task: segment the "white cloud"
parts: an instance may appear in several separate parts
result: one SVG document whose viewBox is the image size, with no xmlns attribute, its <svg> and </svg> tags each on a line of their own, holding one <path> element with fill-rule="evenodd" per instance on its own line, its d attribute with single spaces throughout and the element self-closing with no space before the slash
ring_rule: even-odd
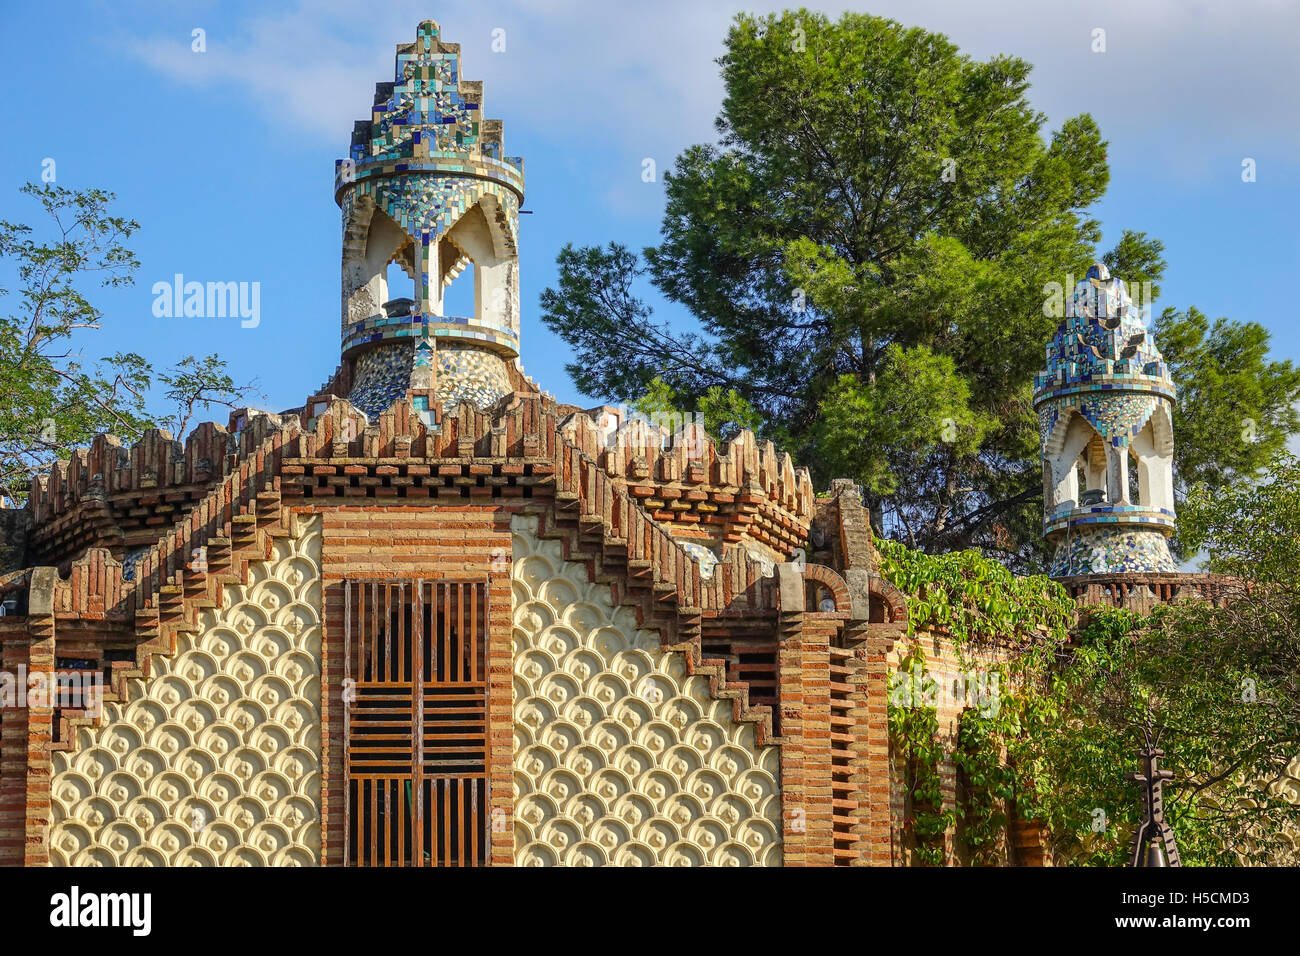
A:
<svg viewBox="0 0 1300 956">
<path fill-rule="evenodd" d="M 1200 178 L 1217 166 L 1205 157 L 1208 150 L 1256 156 L 1300 147 L 1300 58 L 1295 56 L 1293 38 L 1300 30 L 1300 6 L 1274 0 L 1237 0 L 1232 4 L 1123 0 L 1048 5 L 1039 0 L 974 3 L 928 0 L 876 0 L 869 11 L 948 34 L 964 51 L 981 58 L 997 53 L 1018 55 L 1035 65 L 1031 97 L 1054 123 L 1085 110 L 1093 112 L 1123 159 L 1159 163 L 1180 177 Z M 467 77 L 484 79 L 488 112 L 518 126 L 561 140 L 604 142 L 645 155 L 672 155 L 689 143 L 710 138 L 722 91 L 715 62 L 733 12 L 758 6 L 665 0 L 654 4 L 518 0 L 453 12 L 441 21 L 444 38 L 462 44 Z M 308 134 L 345 144 L 352 121 L 365 116 L 374 82 L 390 78 L 394 44 L 409 41 L 429 7 L 409 0 L 366 6 L 327 0 L 245 20 L 228 32 L 209 28 L 207 54 L 197 55 L 175 34 L 129 41 L 130 52 L 170 77 L 199 85 L 242 89 L 272 115 Z M 506 30 L 507 52 L 491 53 L 491 30 Z M 1092 29 L 1106 29 L 1107 53 L 1092 53 Z M 843 6 L 814 4 L 835 18 Z"/>
</svg>

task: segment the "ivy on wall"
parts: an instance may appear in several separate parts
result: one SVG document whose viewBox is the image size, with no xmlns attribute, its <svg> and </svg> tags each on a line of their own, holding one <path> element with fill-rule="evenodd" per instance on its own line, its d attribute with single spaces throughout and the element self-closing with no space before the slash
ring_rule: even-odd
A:
<svg viewBox="0 0 1300 956">
<path fill-rule="evenodd" d="M 940 631 L 951 635 L 958 647 L 982 639 L 1024 643 L 1047 636 L 1063 642 L 1075 620 L 1076 606 L 1062 586 L 1043 575 L 1016 577 L 1004 566 L 971 550 L 935 555 L 909 549 L 900 542 L 876 538 L 875 545 L 880 557 L 881 574 L 907 596 L 911 634 L 918 630 Z"/>
<path fill-rule="evenodd" d="M 1076 620 L 1076 606 L 1061 586 L 1045 576 L 1017 577 L 1000 564 L 972 550 L 931 556 L 895 541 L 875 539 L 882 575 L 905 594 L 909 612 L 909 638 L 925 630 L 950 636 L 963 672 L 980 671 L 976 705 L 963 710 L 952 752 L 946 753 L 938 729 L 933 694 L 937 688 L 925 672 L 925 653 L 917 640 L 891 682 L 889 724 L 896 755 L 902 760 L 905 797 L 911 809 L 906 820 L 922 863 L 942 864 L 944 831 L 958 819 L 960 838 L 973 864 L 999 863 L 1012 804 L 1034 781 L 1021 778 L 1007 753 L 1029 724 L 1040 724 L 1053 708 L 1044 691 L 1048 669 Z M 954 762 L 963 785 L 957 815 L 942 805 L 938 767 L 946 758 Z M 1013 645 L 1017 654 L 1005 664 L 976 668 L 967 653 L 972 646 Z"/>
<path fill-rule="evenodd" d="M 926 672 L 923 654 L 908 656 L 891 687 L 888 716 L 893 754 L 903 782 L 905 797 L 903 827 L 904 839 L 911 847 L 917 860 L 923 865 L 940 866 L 944 864 L 944 837 L 955 816 L 943 803 L 942 780 L 939 768 L 944 756 L 935 707 L 931 704 L 935 693 L 934 678 Z"/>
</svg>

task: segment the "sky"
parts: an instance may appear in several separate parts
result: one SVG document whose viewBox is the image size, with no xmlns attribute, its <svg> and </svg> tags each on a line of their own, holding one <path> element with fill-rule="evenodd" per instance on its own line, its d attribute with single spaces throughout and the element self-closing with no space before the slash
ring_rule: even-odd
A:
<svg viewBox="0 0 1300 956">
<path fill-rule="evenodd" d="M 17 189 L 52 165 L 59 186 L 113 190 L 119 211 L 142 225 L 131 243 L 142 264 L 133 289 L 96 292 L 105 328 L 83 344 L 89 356 L 136 350 L 160 368 L 187 354 L 221 353 L 242 380 L 256 379 L 255 404 L 273 411 L 296 406 L 330 377 L 338 361 L 340 216 L 332 195 L 334 161 L 345 156 L 353 122 L 368 115 L 375 82 L 392 80 L 394 47 L 412 40 L 421 19 L 438 20 L 445 40 L 462 44 L 463 76 L 484 81 L 485 115 L 504 120 L 506 153 L 525 157 L 528 215 L 521 218 L 522 346 L 525 371 L 562 401 L 596 404 L 576 391 L 564 368 L 571 351 L 539 321 L 538 295 L 556 280 L 555 256 L 564 244 L 655 244 L 663 208 L 662 182 L 643 182 L 644 158 L 665 170 L 687 145 L 711 140 L 722 93 L 717 64 L 728 24 L 738 10 L 767 12 L 766 6 L 688 0 L 435 3 L 385 2 L 0 2 L 0 117 L 8 145 L 0 154 L 0 219 L 37 224 L 39 209 Z M 1263 0 L 1206 3 L 1156 0 L 882 2 L 810 6 L 835 16 L 851 8 L 945 33 L 972 57 L 1013 54 L 1034 64 L 1030 98 L 1055 130 L 1065 118 L 1090 111 L 1107 139 L 1112 182 L 1096 209 L 1108 248 L 1127 227 L 1162 238 L 1169 264 L 1157 310 L 1171 304 L 1269 327 L 1276 357 L 1300 360 L 1300 338 L 1289 292 L 1300 253 L 1300 190 L 1300 4 Z M 178 273 L 188 280 L 260 283 L 260 322 L 247 328 L 236 318 L 155 317 L 153 285 Z M 690 319 L 650 294 L 657 315 L 682 324 Z M 1254 160 L 1255 182 L 1242 181 L 1245 159 Z M 194 51 L 194 30 L 203 30 L 204 52 Z M 1105 31 L 1105 52 L 1095 52 L 1097 29 Z"/>
</svg>

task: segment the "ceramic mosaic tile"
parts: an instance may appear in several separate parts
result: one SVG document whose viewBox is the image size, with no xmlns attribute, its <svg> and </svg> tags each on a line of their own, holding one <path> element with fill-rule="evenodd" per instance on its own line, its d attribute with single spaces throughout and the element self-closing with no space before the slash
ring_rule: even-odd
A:
<svg viewBox="0 0 1300 956">
<path fill-rule="evenodd" d="M 1167 547 L 1167 536 L 1173 534 L 1172 484 L 1172 432 L 1168 428 L 1176 391 L 1163 359 L 1121 279 L 1111 277 L 1105 265 L 1098 263 L 1076 284 L 1065 311 L 1065 318 L 1046 350 L 1046 367 L 1033 379 L 1045 473 L 1045 535 L 1057 546 L 1053 574 L 1082 574 L 1137 570 L 1177 570 Z M 1058 489 L 1074 486 L 1073 470 L 1083 464 L 1104 481 L 1102 503 L 1081 508 L 1079 490 L 1072 499 Z M 1130 502 L 1127 473 L 1137 467 L 1135 441 L 1145 434 L 1152 436 L 1146 447 L 1148 501 Z M 1077 433 L 1074 419 L 1083 418 L 1094 437 L 1070 461 L 1065 460 L 1067 435 Z M 1106 458 L 1103 473 L 1097 473 L 1100 452 L 1094 442 L 1099 439 Z"/>
<path fill-rule="evenodd" d="M 435 388 L 447 408 L 461 400 L 486 405 L 510 391 L 507 363 L 519 355 L 518 222 L 524 184 L 522 159 L 503 155 L 502 123 L 482 116 L 482 84 L 463 79 L 459 45 L 443 43 L 437 23 L 426 21 L 419 25 L 414 42 L 397 47 L 393 82 L 378 83 L 370 117 L 355 124 L 349 156 L 336 165 L 336 195 L 342 212 L 344 237 L 344 320 L 341 341 L 344 361 L 355 361 L 351 400 L 370 415 L 384 409 L 411 388 Z M 397 262 L 416 285 L 413 307 L 390 315 L 378 300 L 386 284 L 376 273 L 376 261 Z M 471 263 L 491 276 L 490 296 L 481 271 L 477 278 L 475 314 L 452 317 L 443 313 L 443 290 Z M 379 258 L 366 254 L 376 222 L 387 232 Z M 406 241 L 393 240 L 393 225 L 405 235 Z M 474 249 L 487 260 L 478 262 L 466 250 Z M 477 209 L 482 218 L 468 218 Z"/>
</svg>

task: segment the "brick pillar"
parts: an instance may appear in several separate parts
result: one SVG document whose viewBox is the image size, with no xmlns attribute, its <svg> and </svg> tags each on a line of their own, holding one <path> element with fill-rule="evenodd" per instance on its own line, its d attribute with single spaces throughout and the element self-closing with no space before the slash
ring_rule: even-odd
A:
<svg viewBox="0 0 1300 956">
<path fill-rule="evenodd" d="M 28 751 L 27 709 L 7 705 L 0 717 L 0 866 L 21 866 L 25 861 Z M 0 665 L 16 695 L 19 691 L 19 675 L 26 675 L 28 664 L 29 641 L 25 633 L 21 636 L 10 633 L 5 635 L 0 653 Z"/>
<path fill-rule="evenodd" d="M 815 629 L 808 640 L 798 636 L 781 639 L 778 652 L 778 703 L 781 714 L 781 782 L 783 815 L 783 861 L 785 866 L 833 866 L 834 862 L 833 805 L 830 716 L 830 674 L 829 645 L 824 634 Z"/>
<path fill-rule="evenodd" d="M 802 743 L 802 728 L 803 691 L 801 663 L 802 647 L 799 636 L 801 613 L 797 615 L 782 615 L 781 638 L 778 645 L 777 670 L 777 694 L 781 725 L 780 774 L 782 816 L 783 866 L 805 866 L 807 858 L 807 809 L 805 805 L 804 757 Z"/>
<path fill-rule="evenodd" d="M 788 866 L 832 866 L 834 862 L 833 802 L 830 717 L 830 677 L 829 634 L 838 627 L 837 622 L 814 620 L 804 613 L 804 577 L 792 564 L 777 565 L 779 591 L 778 704 L 781 715 L 781 776 L 783 819 L 783 863 Z"/>
<path fill-rule="evenodd" d="M 957 769 L 954 757 L 956 742 L 954 735 L 944 735 L 945 755 L 936 768 L 940 778 L 940 787 L 943 809 L 951 814 L 951 819 L 958 821 L 960 817 L 957 799 Z M 943 838 L 943 857 L 945 866 L 954 866 L 961 865 L 957 855 L 956 833 L 958 824 L 954 823 L 946 828 Z"/>
<path fill-rule="evenodd" d="M 490 866 L 514 866 L 514 798 L 513 781 L 514 747 L 513 690 L 513 592 L 510 573 L 511 548 L 509 514 L 499 511 L 494 517 L 494 527 L 503 561 L 493 561 L 489 573 L 489 613 L 487 657 L 488 679 L 488 771 L 490 791 Z"/>
<path fill-rule="evenodd" d="M 855 640 L 855 657 L 863 662 L 850 680 L 858 687 L 851 695 L 857 706 L 850 712 L 856 719 L 854 730 L 855 742 L 850 746 L 859 755 L 851 764 L 861 771 L 851 779 L 859 783 L 857 814 L 860 822 L 853 830 L 860 838 L 854 845 L 861 854 L 855 865 L 892 866 L 891 825 L 891 777 L 888 721 L 889 653 L 902 628 L 895 624 L 867 624 L 849 636 Z"/>
<path fill-rule="evenodd" d="M 53 741 L 54 713 L 53 703 L 57 688 L 48 686 L 53 678 L 55 666 L 54 620 L 52 615 L 29 620 L 28 673 L 42 672 L 47 682 L 46 692 L 37 700 L 29 699 L 26 711 L 27 763 L 25 779 L 26 799 L 24 866 L 48 866 L 51 816 L 51 745 Z"/>
<path fill-rule="evenodd" d="M 1053 865 L 1048 834 L 1038 821 L 1018 819 L 1013 815 L 1010 834 L 1016 865 L 1031 867 L 1045 867 Z"/>
<path fill-rule="evenodd" d="M 342 580 L 322 580 L 321 701 L 321 759 L 322 779 L 320 791 L 321 837 L 320 865 L 325 866 L 342 866 L 344 862 L 345 823 L 344 814 L 345 763 L 344 740 L 344 640 L 345 590 Z"/>
<path fill-rule="evenodd" d="M 800 668 L 803 692 L 801 735 L 804 758 L 804 802 L 807 818 L 806 866 L 831 866 L 835 865 L 834 844 L 834 792 L 832 780 L 829 635 L 826 621 L 813 622 L 805 618 L 804 638 L 801 644 Z M 830 622 L 830 632 L 836 628 L 836 622 Z"/>
</svg>

